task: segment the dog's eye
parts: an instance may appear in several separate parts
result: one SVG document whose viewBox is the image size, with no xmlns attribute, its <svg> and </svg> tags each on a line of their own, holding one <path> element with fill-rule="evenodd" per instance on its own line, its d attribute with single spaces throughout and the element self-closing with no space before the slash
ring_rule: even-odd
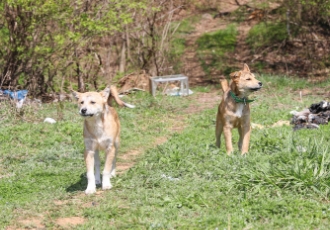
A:
<svg viewBox="0 0 330 230">
<path fill-rule="evenodd" d="M 91 101 L 91 104 L 95 104 L 97 102 Z"/>
<path fill-rule="evenodd" d="M 251 80 L 251 78 L 247 78 L 246 80 Z"/>
<path fill-rule="evenodd" d="M 84 104 L 84 101 L 79 102 L 82 104 Z"/>
</svg>

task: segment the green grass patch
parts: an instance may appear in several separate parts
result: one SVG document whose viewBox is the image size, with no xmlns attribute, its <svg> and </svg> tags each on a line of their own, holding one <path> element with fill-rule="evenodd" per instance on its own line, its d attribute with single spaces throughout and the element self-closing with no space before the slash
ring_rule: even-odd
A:
<svg viewBox="0 0 330 230">
<path fill-rule="evenodd" d="M 312 85 L 304 80 L 277 76 L 262 75 L 257 77 L 264 85 L 263 89 L 252 96 L 258 100 L 251 104 L 251 122 L 267 126 L 263 129 L 252 129 L 250 152 L 243 157 L 236 151 L 230 156 L 226 155 L 223 141 L 220 149 L 215 147 L 215 127 L 216 107 L 187 116 L 185 129 L 177 134 L 170 131 L 178 116 L 183 117 L 182 109 L 187 107 L 191 98 L 169 97 L 152 97 L 145 93 L 139 92 L 123 99 L 138 106 L 135 110 L 118 108 L 122 126 L 120 155 L 128 151 L 138 148 L 146 150 L 133 167 L 123 174 L 113 180 L 114 188 L 99 195 L 86 196 L 82 194 L 86 186 L 85 169 L 83 161 L 82 119 L 77 115 L 76 106 L 69 103 L 65 104 L 64 119 L 54 125 L 25 121 L 24 117 L 18 121 L 8 118 L 9 124 L 0 130 L 1 143 L 0 156 L 1 167 L 0 190 L 0 228 L 5 228 L 10 225 L 19 228 L 30 227 L 16 220 L 38 216 L 46 228 L 62 228 L 56 222 L 56 218 L 76 216 L 83 217 L 86 221 L 75 229 L 214 229 L 328 229 L 330 217 L 329 193 L 330 189 L 329 125 L 322 126 L 317 130 L 302 130 L 294 132 L 291 126 L 272 127 L 278 120 L 290 120 L 290 111 L 309 107 L 311 103 L 319 102 L 322 98 L 316 94 L 300 97 L 298 91 L 307 88 L 311 90 L 317 88 L 326 91 L 330 84 Z M 152 143 L 158 137 L 167 137 L 169 141 L 152 148 Z M 43 108 L 56 114 L 56 109 L 47 107 L 38 109 L 38 114 L 44 114 Z M 234 147 L 237 151 L 238 134 L 234 130 L 233 135 Z M 200 88 L 192 91 L 201 93 L 210 89 Z M 64 201 L 59 205 L 53 205 L 56 200 Z"/>
<path fill-rule="evenodd" d="M 194 17 L 190 17 L 182 20 L 178 22 L 173 22 L 172 25 L 173 29 L 175 29 L 175 31 L 176 35 L 185 36 L 191 33 L 194 29 L 194 24 L 199 21 L 199 17 L 195 16 Z"/>
<path fill-rule="evenodd" d="M 297 90 L 306 89 L 313 87 L 314 85 L 311 84 L 305 79 L 294 77 L 279 76 L 266 74 L 264 74 L 257 76 L 258 80 L 260 78 L 262 81 L 266 83 L 264 91 L 270 91 L 278 93 L 282 93 L 284 91 L 289 90 L 293 91 Z"/>
<path fill-rule="evenodd" d="M 254 49 L 257 49 L 262 47 L 271 46 L 276 43 L 281 42 L 288 38 L 288 35 L 286 29 L 286 24 L 282 22 L 262 22 L 258 24 L 257 24 L 250 29 L 247 36 L 246 41 L 249 46 Z"/>
<path fill-rule="evenodd" d="M 76 102 L 63 102 L 60 111 L 62 120 L 58 120 L 59 107 L 58 103 L 38 105 L 26 105 L 19 111 L 13 108 L 11 104 L 2 102 L 2 109 L 0 113 L 1 120 L 0 139 L 0 161 L 1 165 L 0 172 L 0 207 L 7 211 L 0 213 L 0 229 L 12 219 L 8 210 L 12 210 L 33 205 L 37 208 L 40 203 L 46 203 L 50 200 L 57 199 L 66 195 L 83 191 L 86 187 L 85 166 L 83 158 L 83 151 L 84 147 L 82 135 L 83 120 L 78 114 Z M 188 98 L 170 97 L 153 97 L 146 93 L 139 92 L 123 98 L 126 102 L 131 102 L 137 106 L 135 110 L 117 108 L 121 121 L 121 146 L 119 155 L 131 150 L 138 151 L 143 151 L 153 146 L 154 141 L 159 137 L 164 138 L 171 134 L 171 126 L 174 121 L 170 114 L 179 114 L 188 104 Z M 42 123 L 45 117 L 51 117 L 57 120 L 56 124 Z M 141 138 L 135 138 L 140 134 Z"/>
<path fill-rule="evenodd" d="M 231 227 L 237 229 L 242 229 L 248 227 L 255 229 L 274 228 L 327 228 L 329 213 L 327 204 L 321 200 L 328 197 L 329 177 L 325 171 L 320 175 L 320 170 L 314 173 L 316 169 L 323 166 L 323 170 L 329 167 L 329 158 L 324 158 L 327 149 L 323 147 L 319 148 L 320 152 L 314 157 L 309 152 L 316 146 L 327 142 L 316 142 L 309 148 L 305 143 L 306 153 L 291 152 L 285 144 L 290 143 L 293 148 L 299 147 L 291 142 L 293 133 L 291 127 L 286 127 L 284 133 L 289 135 L 281 135 L 277 138 L 284 138 L 283 143 L 270 146 L 266 139 L 260 140 L 265 131 L 254 131 L 251 150 L 248 156 L 242 157 L 237 153 L 230 157 L 226 156 L 224 149 L 219 150 L 213 146 L 214 132 L 214 125 L 213 120 L 215 109 L 204 113 L 192 120 L 192 125 L 181 134 L 175 136 L 165 144 L 147 153 L 144 159 L 135 168 L 131 170 L 116 184 L 121 193 L 116 195 L 127 201 L 128 209 L 122 211 L 115 219 L 126 217 L 127 222 L 119 221 L 118 225 L 121 229 L 130 227 L 143 228 L 157 227 L 162 228 L 187 228 L 198 229 L 203 228 L 210 229 Z M 314 133 L 305 134 L 298 137 L 306 140 L 313 139 Z M 270 136 L 278 133 L 279 129 L 273 129 Z M 135 190 L 134 194 L 127 195 L 131 189 Z M 306 169 L 306 159 L 311 159 Z M 269 148 L 269 152 L 264 152 L 265 148 Z M 204 135 L 195 135 L 202 132 Z"/>
<path fill-rule="evenodd" d="M 212 91 L 210 90 L 214 90 L 214 87 L 209 85 L 207 86 L 200 86 L 194 87 L 194 92 L 200 92 L 207 93 Z M 218 87 L 217 89 L 219 89 Z"/>
<path fill-rule="evenodd" d="M 232 71 L 231 69 L 226 69 L 226 66 L 222 64 L 225 63 L 226 57 L 227 59 L 227 54 L 234 51 L 236 44 L 236 39 L 238 32 L 235 24 L 230 24 L 232 25 L 228 25 L 226 29 L 217 31 L 217 32 L 203 34 L 200 38 L 198 38 L 196 42 L 198 46 L 197 52 L 199 60 L 204 71 L 209 75 L 214 71 L 222 70 L 226 75 Z"/>
<path fill-rule="evenodd" d="M 223 56 L 225 52 L 229 51 L 233 51 L 235 47 L 236 41 L 237 30 L 235 25 L 231 23 L 226 29 L 217 31 L 218 32 L 203 34 L 197 41 L 198 46 L 199 50 L 210 50 L 215 53 L 216 53 L 221 56 Z"/>
</svg>

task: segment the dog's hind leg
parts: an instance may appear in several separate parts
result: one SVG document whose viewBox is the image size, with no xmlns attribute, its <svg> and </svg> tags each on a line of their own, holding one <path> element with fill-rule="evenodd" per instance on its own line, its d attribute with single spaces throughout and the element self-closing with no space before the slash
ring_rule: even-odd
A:
<svg viewBox="0 0 330 230">
<path fill-rule="evenodd" d="M 118 140 L 115 144 L 114 146 L 115 148 L 115 157 L 112 162 L 112 165 L 110 174 L 110 178 L 112 178 L 116 176 L 116 159 L 118 151 L 119 145 L 119 137 Z"/>
<path fill-rule="evenodd" d="M 100 185 L 101 184 L 100 169 L 100 162 L 99 151 L 95 151 L 94 159 L 95 175 L 95 181 L 96 185 Z"/>
<path fill-rule="evenodd" d="M 106 155 L 104 171 L 103 170 L 102 185 L 102 189 L 104 190 L 111 189 L 112 187 L 110 180 L 112 166 L 115 160 L 116 149 L 114 145 L 112 143 L 111 146 L 105 151 Z"/>
<path fill-rule="evenodd" d="M 219 149 L 220 148 L 221 142 L 221 135 L 223 131 L 223 125 L 219 118 L 219 116 L 217 116 L 216 127 L 216 145 Z"/>
<path fill-rule="evenodd" d="M 87 187 L 85 191 L 86 194 L 92 194 L 96 192 L 96 187 L 94 171 L 94 156 L 95 152 L 92 150 L 85 150 L 85 155 L 84 153 L 85 159 L 87 170 L 87 177 L 88 183 Z"/>
</svg>

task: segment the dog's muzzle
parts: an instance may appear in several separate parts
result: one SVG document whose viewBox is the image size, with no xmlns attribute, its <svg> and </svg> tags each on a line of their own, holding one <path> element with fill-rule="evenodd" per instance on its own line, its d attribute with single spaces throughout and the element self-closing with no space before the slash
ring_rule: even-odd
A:
<svg viewBox="0 0 330 230">
<path fill-rule="evenodd" d="M 258 82 L 259 87 L 251 88 L 249 89 L 252 91 L 257 91 L 261 89 L 263 84 L 261 83 L 263 82 Z"/>
<path fill-rule="evenodd" d="M 84 108 L 80 110 L 80 115 L 84 117 L 89 117 L 93 116 L 93 114 L 89 114 L 88 115 L 87 110 L 88 109 Z"/>
</svg>

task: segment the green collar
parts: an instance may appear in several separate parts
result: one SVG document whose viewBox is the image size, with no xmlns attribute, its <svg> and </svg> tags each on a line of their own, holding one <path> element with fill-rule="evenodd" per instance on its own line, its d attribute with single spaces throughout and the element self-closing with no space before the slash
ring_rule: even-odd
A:
<svg viewBox="0 0 330 230">
<path fill-rule="evenodd" d="M 230 96 L 233 98 L 236 103 L 244 103 L 245 106 L 246 104 L 255 101 L 253 100 L 249 100 L 249 99 L 245 97 L 241 98 L 236 96 L 232 91 L 229 91 Z"/>
</svg>

